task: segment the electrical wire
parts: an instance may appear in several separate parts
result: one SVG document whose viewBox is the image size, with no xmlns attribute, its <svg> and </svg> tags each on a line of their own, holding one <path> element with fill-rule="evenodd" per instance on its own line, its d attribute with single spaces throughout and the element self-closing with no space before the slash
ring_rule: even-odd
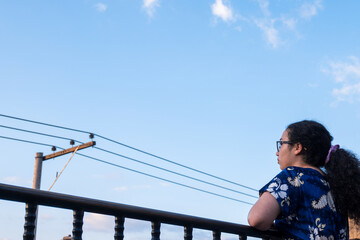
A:
<svg viewBox="0 0 360 240">
<path fill-rule="evenodd" d="M 253 203 L 248 202 L 226 196 L 209 191 L 194 187 L 174 181 L 163 178 L 150 174 L 133 169 L 122 166 L 118 164 L 116 164 L 97 158 L 86 155 L 85 154 L 77 153 L 77 155 L 81 156 L 100 162 L 113 166 L 120 168 L 140 174 L 160 180 L 174 184 L 205 193 L 231 200 L 250 205 L 253 205 Z M 4 136 L 0 136 L 0 138 L 11 140 L 28 143 L 33 144 L 48 146 L 53 146 L 55 145 L 51 145 L 37 142 L 14 138 Z M 63 148 L 55 146 L 58 148 L 64 150 Z"/>
<path fill-rule="evenodd" d="M 136 148 L 130 146 L 111 139 L 105 137 L 97 134 L 93 134 L 96 136 L 103 139 L 120 145 L 131 149 L 142 153 L 167 162 L 196 172 L 213 178 L 227 182 L 244 188 L 254 191 L 258 192 L 258 190 L 229 180 L 213 175 L 197 169 L 175 162 L 170 160 L 153 154 Z"/>
<path fill-rule="evenodd" d="M 136 162 L 145 165 L 167 172 L 180 176 L 200 182 L 213 186 L 226 190 L 230 191 L 250 197 L 257 199 L 259 197 L 250 194 L 239 191 L 226 187 L 197 178 L 193 177 L 174 171 L 164 168 L 151 164 L 147 163 L 143 161 L 132 158 L 124 155 L 107 150 L 102 148 L 97 147 L 93 147 L 96 149 L 116 156 L 124 158 L 128 160 Z M 13 130 L 25 132 L 35 134 L 62 139 L 71 140 L 70 138 L 66 138 L 58 136 L 52 135 L 47 134 L 33 131 L 22 129 L 10 127 L 8 126 L 0 125 L 0 127 L 1 127 Z M 82 142 L 75 140 L 74 141 L 82 143 Z"/>
<path fill-rule="evenodd" d="M 100 159 L 96 158 L 86 155 L 78 153 L 77 155 L 79 155 L 96 161 L 100 162 L 117 167 L 130 171 L 140 174 L 157 179 L 167 182 L 175 184 L 181 186 L 191 189 L 206 193 L 216 196 L 231 200 L 239 202 L 250 205 L 253 205 L 253 203 L 248 202 L 233 198 L 219 194 L 205 190 L 180 183 L 153 175 L 129 168 L 116 164 Z"/>
<path fill-rule="evenodd" d="M 147 155 L 158 159 L 187 169 L 207 176 L 235 185 L 248 189 L 253 191 L 258 192 L 258 190 L 254 188 L 249 187 L 245 185 L 237 183 L 233 181 L 207 173 L 203 171 L 184 165 L 156 155 L 128 145 L 122 143 L 112 139 L 93 133 L 86 131 L 55 125 L 37 121 L 25 119 L 7 115 L 1 114 L 0 113 L 0 117 L 4 117 L 22 121 L 48 126 L 77 132 L 81 133 L 92 134 L 93 134 L 98 137 L 105 140 L 109 141 L 122 146 L 136 151 Z"/>
<path fill-rule="evenodd" d="M 9 129 L 19 131 L 26 132 L 28 133 L 35 134 L 43 136 L 51 137 L 60 139 L 65 140 L 70 140 L 68 141 L 74 140 L 72 141 L 77 142 L 81 144 L 82 144 L 84 143 L 77 140 L 64 137 L 53 135 L 48 134 L 44 133 L 38 132 L 22 129 L 12 127 L 1 125 L 0 126 L 0 127 Z"/>
<path fill-rule="evenodd" d="M 241 194 L 246 196 L 255 198 L 256 199 L 259 197 L 252 195 L 239 191 L 232 189 L 219 185 L 203 180 L 193 177 L 183 174 L 164 168 L 147 163 L 133 158 L 116 153 L 108 150 L 97 147 L 94 147 L 94 149 L 98 149 L 98 150 L 112 154 L 129 160 L 145 165 L 158 169 L 174 174 L 180 176 L 190 179 L 207 184 L 213 186 L 223 189 Z"/>
<path fill-rule="evenodd" d="M 64 149 L 53 145 L 42 143 L 30 141 L 21 139 L 13 138 L 4 136 L 0 136 L 0 138 L 11 140 L 23 142 L 28 143 L 39 145 L 51 147 L 54 147 L 64 150 Z"/>
<path fill-rule="evenodd" d="M 51 127 L 58 128 L 71 131 L 75 131 L 76 132 L 89 134 L 90 132 L 80 130 L 66 127 L 50 124 L 42 122 L 31 120 L 26 119 L 2 114 L 0 114 L 1 117 L 4 117 L 13 119 L 17 120 L 24 121 L 41 125 L 43 125 Z"/>
</svg>

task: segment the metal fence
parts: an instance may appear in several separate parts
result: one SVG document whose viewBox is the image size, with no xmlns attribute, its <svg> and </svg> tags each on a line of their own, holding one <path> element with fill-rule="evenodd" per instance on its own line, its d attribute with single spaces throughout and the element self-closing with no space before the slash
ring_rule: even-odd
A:
<svg viewBox="0 0 360 240">
<path fill-rule="evenodd" d="M 260 231 L 248 226 L 198 217 L 151 209 L 105 201 L 63 194 L 39 190 L 4 184 L 0 184 L 0 199 L 26 203 L 24 231 L 23 240 L 34 240 L 37 207 L 40 205 L 73 210 L 73 221 L 72 240 L 81 240 L 83 231 L 82 227 L 83 223 L 84 212 L 103 214 L 115 217 L 114 240 L 124 240 L 124 223 L 126 218 L 149 221 L 151 222 L 152 230 L 148 237 L 154 240 L 160 240 L 160 236 L 161 224 L 169 224 L 184 227 L 184 240 L 193 240 L 193 229 L 199 229 L 211 231 L 213 234 L 213 240 L 221 240 L 221 233 L 230 233 L 238 236 L 240 240 L 246 240 L 248 236 L 266 239 L 281 239 L 280 233 L 275 230 Z"/>
</svg>

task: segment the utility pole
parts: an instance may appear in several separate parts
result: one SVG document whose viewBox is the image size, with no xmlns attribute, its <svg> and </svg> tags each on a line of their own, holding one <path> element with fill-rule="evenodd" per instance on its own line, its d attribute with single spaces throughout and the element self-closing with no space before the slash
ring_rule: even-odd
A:
<svg viewBox="0 0 360 240">
<path fill-rule="evenodd" d="M 83 149 L 96 145 L 96 141 L 92 141 L 87 143 L 86 143 L 67 149 L 51 154 L 45 156 L 44 157 L 42 152 L 37 152 L 35 158 L 35 163 L 33 180 L 33 184 L 32 188 L 35 189 L 40 189 L 41 181 L 42 165 L 43 161 L 67 154 Z M 38 210 L 36 206 L 35 220 L 34 233 L 34 238 L 32 239 L 36 240 L 36 236 L 37 216 Z"/>
<path fill-rule="evenodd" d="M 41 177 L 42 170 L 43 154 L 42 152 L 37 152 L 35 158 L 34 176 L 33 177 L 33 184 L 32 188 L 35 189 L 40 189 Z"/>
<path fill-rule="evenodd" d="M 83 149 L 96 145 L 96 141 L 92 141 L 87 143 L 86 143 L 70 148 L 51 154 L 45 156 L 44 157 L 42 152 L 37 152 L 35 158 L 35 163 L 33 181 L 33 189 L 40 189 L 41 181 L 42 165 L 43 161 L 44 161 L 60 156 L 77 151 Z"/>
<path fill-rule="evenodd" d="M 32 188 L 35 189 L 40 189 L 41 177 L 42 167 L 43 157 L 43 153 L 41 152 L 37 152 L 35 158 L 35 163 L 33 180 L 33 184 Z M 34 235 L 33 239 L 36 240 L 36 229 L 37 223 L 38 209 L 36 205 L 28 204 L 26 204 L 26 215 L 28 216 L 32 215 L 28 213 L 31 211 L 35 211 L 33 213 L 35 217 L 34 226 L 30 226 L 33 227 L 34 227 L 33 233 Z M 25 229 L 27 229 L 29 227 L 26 223 Z"/>
</svg>

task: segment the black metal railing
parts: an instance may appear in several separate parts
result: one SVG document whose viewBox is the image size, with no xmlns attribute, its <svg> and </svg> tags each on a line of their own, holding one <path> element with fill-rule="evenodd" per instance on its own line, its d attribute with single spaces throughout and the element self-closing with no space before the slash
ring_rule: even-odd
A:
<svg viewBox="0 0 360 240">
<path fill-rule="evenodd" d="M 228 233 L 238 235 L 240 240 L 246 240 L 248 236 L 266 239 L 281 239 L 280 233 L 275 230 L 260 231 L 248 226 L 227 222 L 174 213 L 116 203 L 81 197 L 51 192 L 39 190 L 4 184 L 0 184 L 0 199 L 26 203 L 26 209 L 23 240 L 34 240 L 37 205 L 40 205 L 73 210 L 73 223 L 72 240 L 81 240 L 83 231 L 82 229 L 84 212 L 88 212 L 101 214 L 110 215 L 115 217 L 115 227 L 114 240 L 124 240 L 124 223 L 126 218 L 149 221 L 152 227 L 151 236 L 151 240 L 160 240 L 160 231 L 162 223 L 180 226 L 184 227 L 184 240 L 192 240 L 193 229 L 199 229 L 212 231 L 214 240 L 220 240 L 221 233 Z"/>
</svg>

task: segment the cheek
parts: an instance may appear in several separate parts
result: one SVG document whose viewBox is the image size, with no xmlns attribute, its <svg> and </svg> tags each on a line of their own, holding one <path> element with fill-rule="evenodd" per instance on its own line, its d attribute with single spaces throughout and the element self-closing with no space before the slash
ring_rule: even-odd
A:
<svg viewBox="0 0 360 240">
<path fill-rule="evenodd" d="M 279 150 L 278 155 L 283 155 L 283 152 L 281 148 L 280 151 Z"/>
</svg>

